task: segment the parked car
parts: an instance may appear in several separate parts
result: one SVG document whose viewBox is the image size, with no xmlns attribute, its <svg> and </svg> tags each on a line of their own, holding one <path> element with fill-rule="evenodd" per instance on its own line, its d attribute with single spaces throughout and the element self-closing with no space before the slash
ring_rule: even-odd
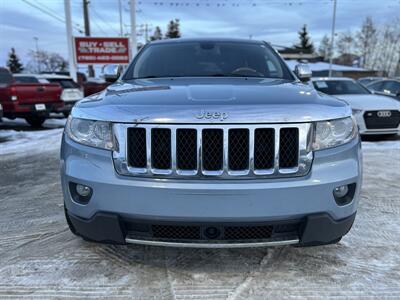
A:
<svg viewBox="0 0 400 300">
<path fill-rule="evenodd" d="M 367 88 L 376 93 L 377 93 L 389 96 L 397 99 L 400 100 L 400 80 L 394 79 L 384 79 L 386 80 L 381 80 L 367 85 Z"/>
<path fill-rule="evenodd" d="M 384 79 L 384 77 L 362 77 L 357 80 L 357 81 L 365 86 L 367 86 L 367 85 L 380 80 Z"/>
<path fill-rule="evenodd" d="M 351 107 L 359 128 L 360 134 L 365 135 L 376 134 L 380 135 L 389 134 L 391 135 L 400 133 L 400 102 L 388 97 L 374 94 L 358 82 L 350 78 L 337 77 L 339 78 L 331 77 L 333 78 L 313 78 L 312 82 L 316 90 L 326 94 L 334 96 L 349 103 Z"/>
<path fill-rule="evenodd" d="M 61 88 L 58 84 L 53 84 L 46 82 L 26 82 L 16 81 L 16 79 L 6 68 L 0 68 L 0 102 L 3 107 L 3 113 L 4 117 L 12 119 L 19 117 L 24 118 L 31 126 L 40 127 L 49 115 L 49 113 L 57 111 L 63 107 L 64 102 L 60 100 Z"/>
<path fill-rule="evenodd" d="M 97 78 L 89 77 L 83 84 L 84 93 L 85 97 L 89 96 L 96 93 L 100 92 L 107 88 L 110 84 L 110 83 L 105 80 L 101 78 Z"/>
<path fill-rule="evenodd" d="M 72 78 L 67 76 L 54 74 L 41 74 L 40 76 L 45 79 L 52 83 L 58 83 L 62 88 L 62 93 L 60 97 L 64 103 L 64 107 L 60 111 L 66 116 L 68 116 L 72 108 L 75 104 L 79 100 L 83 99 L 84 95 L 81 86 L 74 82 Z"/>
<path fill-rule="evenodd" d="M 100 92 L 106 88 L 110 83 L 104 80 L 97 78 L 90 77 L 88 78 L 85 74 L 81 72 L 77 72 L 77 82 L 82 88 L 85 97 L 89 96 L 96 93 Z M 41 74 L 53 74 L 66 76 L 70 76 L 69 72 L 64 71 L 61 71 L 57 72 L 44 72 Z"/>
<path fill-rule="evenodd" d="M 350 230 L 356 214 L 361 184 L 362 169 L 360 140 L 350 106 L 343 101 L 319 93 L 299 80 L 308 81 L 312 74 L 305 64 L 296 67 L 297 78 L 270 45 L 262 41 L 227 39 L 171 39 L 149 43 L 144 46 L 125 72 L 119 80 L 102 92 L 78 102 L 67 121 L 61 148 L 61 177 L 67 222 L 72 232 L 90 241 L 125 244 L 130 243 L 183 247 L 247 247 L 294 244 L 304 246 L 336 243 Z"/>
</svg>

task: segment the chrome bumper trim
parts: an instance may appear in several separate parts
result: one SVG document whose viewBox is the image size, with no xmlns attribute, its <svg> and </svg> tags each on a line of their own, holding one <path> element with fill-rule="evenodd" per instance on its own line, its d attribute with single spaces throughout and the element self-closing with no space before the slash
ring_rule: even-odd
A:
<svg viewBox="0 0 400 300">
<path fill-rule="evenodd" d="M 282 246 L 294 244 L 299 244 L 299 239 L 275 241 L 240 243 L 199 243 L 195 242 L 191 243 L 185 242 L 169 242 L 161 241 L 145 240 L 126 238 L 125 241 L 130 244 L 135 244 L 155 246 L 173 247 L 182 248 L 209 248 L 213 249 L 222 248 L 250 248 L 257 247 L 278 246 Z"/>
</svg>

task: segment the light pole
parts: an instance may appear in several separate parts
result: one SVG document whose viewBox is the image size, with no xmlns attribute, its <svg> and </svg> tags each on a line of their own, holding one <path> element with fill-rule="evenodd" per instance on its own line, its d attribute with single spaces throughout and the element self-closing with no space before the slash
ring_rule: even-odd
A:
<svg viewBox="0 0 400 300">
<path fill-rule="evenodd" d="M 120 29 L 120 36 L 123 37 L 123 27 L 122 12 L 122 5 L 121 0 L 118 0 L 119 11 L 119 15 Z"/>
<path fill-rule="evenodd" d="M 41 69 L 40 71 L 39 57 L 38 55 L 39 53 L 38 41 L 40 39 L 37 37 L 33 37 L 33 38 L 35 41 L 35 59 L 38 73 L 40 73 Z"/>
<path fill-rule="evenodd" d="M 68 50 L 69 62 L 69 66 L 70 78 L 71 76 L 76 83 L 77 81 L 77 68 L 75 62 L 73 45 L 72 28 L 71 12 L 70 5 L 70 0 L 64 0 L 65 19 L 66 21 L 66 31 Z"/>
<path fill-rule="evenodd" d="M 331 38 L 330 48 L 329 59 L 329 77 L 332 77 L 332 66 L 334 42 L 335 31 L 336 15 L 336 10 L 337 0 L 334 0 L 333 13 L 332 27 Z"/>
<path fill-rule="evenodd" d="M 137 45 L 136 26 L 136 5 L 135 0 L 130 0 L 130 11 L 131 31 L 131 59 L 133 59 L 137 52 Z"/>
</svg>

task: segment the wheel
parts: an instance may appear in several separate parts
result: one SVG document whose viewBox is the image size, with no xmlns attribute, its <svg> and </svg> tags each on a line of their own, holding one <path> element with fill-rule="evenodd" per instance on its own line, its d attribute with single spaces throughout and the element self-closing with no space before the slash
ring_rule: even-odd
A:
<svg viewBox="0 0 400 300">
<path fill-rule="evenodd" d="M 33 127 L 41 127 L 43 123 L 44 123 L 46 119 L 45 117 L 32 116 L 30 117 L 26 117 L 25 120 Z"/>
<path fill-rule="evenodd" d="M 64 117 L 67 118 L 68 118 L 68 117 L 70 114 L 70 112 L 63 112 Z"/>
</svg>

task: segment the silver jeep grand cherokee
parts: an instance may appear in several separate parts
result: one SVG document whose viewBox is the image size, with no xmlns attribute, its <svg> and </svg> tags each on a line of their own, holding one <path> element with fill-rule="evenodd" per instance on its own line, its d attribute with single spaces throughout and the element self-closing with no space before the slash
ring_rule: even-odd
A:
<svg viewBox="0 0 400 300">
<path fill-rule="evenodd" d="M 336 243 L 349 231 L 355 218 L 361 185 L 362 170 L 360 140 L 350 107 L 342 101 L 318 93 L 309 86 L 301 83 L 275 51 L 267 43 L 250 40 L 214 39 L 178 39 L 150 43 L 143 48 L 117 82 L 97 95 L 83 99 L 74 107 L 66 125 L 61 152 L 61 175 L 66 217 L 71 231 L 86 240 L 122 244 L 128 243 L 188 247 L 243 247 L 296 244 L 302 246 Z M 306 67 L 300 64 L 295 72 L 303 81 L 309 77 Z"/>
</svg>

